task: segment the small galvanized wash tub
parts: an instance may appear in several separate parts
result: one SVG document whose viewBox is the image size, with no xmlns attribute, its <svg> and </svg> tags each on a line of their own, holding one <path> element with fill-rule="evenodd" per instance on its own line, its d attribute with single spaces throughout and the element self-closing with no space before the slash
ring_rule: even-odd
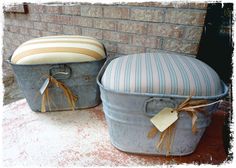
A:
<svg viewBox="0 0 236 168">
<path fill-rule="evenodd" d="M 72 93 L 78 98 L 75 104 L 75 109 L 88 108 L 98 105 L 101 101 L 99 88 L 96 82 L 96 77 L 106 59 L 106 54 L 105 47 L 101 44 L 104 49 L 104 55 L 98 59 L 90 58 L 86 53 L 91 46 L 93 50 L 95 50 L 98 45 L 94 38 L 79 36 L 49 36 L 31 40 L 22 44 L 23 47 L 16 50 L 19 54 L 14 59 L 10 58 L 9 61 L 15 74 L 18 84 L 24 95 L 31 109 L 36 112 L 41 112 L 42 106 L 42 95 L 39 90 L 46 86 L 44 86 L 48 76 L 51 76 L 62 83 L 69 88 Z M 63 89 L 50 85 L 49 86 L 48 92 L 51 102 L 51 107 L 46 109 L 46 111 L 58 111 L 71 110 L 71 108 L 64 93 Z M 88 51 L 95 55 L 96 51 L 89 50 Z M 20 64 L 16 63 L 21 60 Z M 23 59 L 19 59 L 21 55 Z M 83 50 L 80 50 L 82 45 Z"/>
<path fill-rule="evenodd" d="M 130 55 L 108 60 L 104 65 L 97 78 L 97 82 L 100 87 L 101 97 L 103 104 L 103 108 L 108 126 L 111 143 L 118 149 L 126 152 L 143 154 L 166 155 L 168 150 L 164 148 L 157 150 L 156 145 L 160 139 L 160 131 L 154 138 L 150 139 L 146 136 L 153 127 L 153 124 L 149 121 L 152 117 L 166 107 L 175 108 L 189 97 L 188 95 L 191 90 L 186 83 L 182 83 L 182 85 L 188 88 L 180 90 L 181 84 L 174 80 L 179 80 L 170 75 L 171 73 L 176 74 L 175 69 L 169 65 L 174 64 L 175 56 L 177 57 L 176 61 L 177 65 L 182 57 L 190 64 L 192 59 L 199 61 L 198 60 L 184 56 L 180 56 L 174 53 L 160 52 L 161 53 L 137 54 L 145 59 L 141 60 Z M 209 105 L 204 108 L 207 114 L 197 113 L 197 119 L 196 123 L 197 133 L 193 134 L 192 131 L 192 120 L 189 114 L 185 112 L 179 113 L 179 117 L 175 124 L 175 132 L 173 135 L 172 144 L 168 155 L 178 156 L 191 154 L 197 146 L 206 128 L 211 123 L 211 115 L 216 109 L 219 103 L 217 104 Z M 209 88 L 212 92 L 217 93 L 217 95 L 206 96 L 207 90 L 196 87 L 199 92 L 192 96 L 191 100 L 208 100 L 208 102 L 213 102 L 220 99 L 226 95 L 228 91 L 228 89 L 224 83 L 220 81 L 210 81 L 213 82 L 220 82 L 214 86 L 220 86 L 214 90 Z M 151 83 L 146 82 L 145 80 L 155 81 L 154 76 L 156 71 L 151 64 L 153 64 L 158 57 L 161 63 L 155 68 L 160 68 L 158 76 L 163 78 L 151 87 L 152 89 L 147 89 Z M 169 84 L 165 83 L 160 87 L 162 82 L 167 80 L 169 74 L 170 79 L 169 83 L 180 85 L 176 94 L 170 94 L 173 90 L 166 88 L 162 92 L 161 88 Z M 189 71 L 185 73 L 183 68 L 181 71 L 183 71 L 182 79 L 187 81 L 185 74 L 190 75 Z M 201 72 L 203 72 L 208 69 L 215 76 L 214 71 L 208 67 Z M 197 85 L 199 81 L 188 81 L 193 84 Z M 148 76 L 143 77 L 136 74 L 145 74 L 144 70 Z M 197 68 L 204 68 L 201 66 L 208 66 L 200 62 L 197 62 L 202 65 Z M 168 57 L 169 61 L 163 63 L 163 60 Z M 139 69 L 146 66 L 149 70 Z M 144 81 L 144 85 L 137 85 L 137 84 Z M 131 88 L 132 84 L 136 84 L 135 88 Z M 157 89 L 156 93 L 149 93 L 156 89 Z M 201 91 L 206 93 L 201 97 Z M 134 71 L 131 69 L 136 66 Z M 184 94 L 182 95 L 177 93 L 179 92 Z M 201 77 L 200 82 L 203 82 Z M 163 69 L 161 70 L 160 65 Z M 195 71 L 193 72 L 200 73 Z"/>
</svg>

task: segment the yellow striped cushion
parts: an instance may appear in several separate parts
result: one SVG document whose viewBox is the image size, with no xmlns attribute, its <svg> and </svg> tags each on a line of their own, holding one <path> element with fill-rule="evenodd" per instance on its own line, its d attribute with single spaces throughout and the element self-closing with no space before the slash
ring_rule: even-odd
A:
<svg viewBox="0 0 236 168">
<path fill-rule="evenodd" d="M 12 55 L 11 62 L 17 64 L 31 64 L 52 63 L 78 62 L 80 62 L 100 60 L 106 57 L 103 45 L 98 41 L 94 38 L 90 37 L 82 36 L 62 35 L 64 36 L 47 36 L 33 39 L 26 42 L 19 46 Z"/>
</svg>

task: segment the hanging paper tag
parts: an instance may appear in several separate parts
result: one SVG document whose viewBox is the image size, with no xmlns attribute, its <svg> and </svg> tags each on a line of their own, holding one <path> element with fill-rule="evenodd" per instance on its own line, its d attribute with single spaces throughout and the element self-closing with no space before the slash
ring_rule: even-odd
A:
<svg viewBox="0 0 236 168">
<path fill-rule="evenodd" d="M 41 96 L 43 94 L 49 84 L 49 78 L 47 78 L 44 82 L 40 89 Z"/>
<path fill-rule="evenodd" d="M 163 132 L 165 130 L 171 125 L 178 119 L 178 115 L 177 111 L 175 111 L 171 108 L 165 108 L 160 111 L 160 112 L 150 119 L 151 121 L 157 129 L 161 132 Z"/>
</svg>

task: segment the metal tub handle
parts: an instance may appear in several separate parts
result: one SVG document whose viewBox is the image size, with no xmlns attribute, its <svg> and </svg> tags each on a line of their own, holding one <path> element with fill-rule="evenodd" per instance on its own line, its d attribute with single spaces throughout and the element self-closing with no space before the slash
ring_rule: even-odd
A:
<svg viewBox="0 0 236 168">
<path fill-rule="evenodd" d="M 144 114 L 149 117 L 153 117 L 155 115 L 164 108 L 167 107 L 171 108 L 175 108 L 177 104 L 174 99 L 175 98 L 168 98 L 164 97 L 166 98 L 159 97 L 161 98 L 157 97 L 152 97 L 148 99 L 144 102 Z"/>
<path fill-rule="evenodd" d="M 52 76 L 57 79 L 66 79 L 70 78 L 72 74 L 72 70 L 71 67 L 65 64 L 61 64 L 59 65 L 52 65 L 52 66 L 49 70 L 49 75 Z"/>
</svg>

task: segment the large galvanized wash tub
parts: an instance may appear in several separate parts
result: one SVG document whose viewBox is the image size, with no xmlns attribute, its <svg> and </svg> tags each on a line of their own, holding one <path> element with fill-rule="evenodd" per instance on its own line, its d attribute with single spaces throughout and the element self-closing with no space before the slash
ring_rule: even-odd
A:
<svg viewBox="0 0 236 168">
<path fill-rule="evenodd" d="M 100 97 L 100 92 L 96 81 L 96 77 L 106 59 L 105 47 L 94 38 L 81 36 L 47 36 L 49 37 L 44 37 L 33 39 L 22 44 L 15 52 L 9 60 L 15 74 L 18 84 L 24 95 L 31 109 L 37 112 L 41 112 L 42 106 L 42 95 L 41 90 L 48 87 L 48 95 L 50 99 L 50 107 L 46 107 L 46 111 L 55 111 L 72 110 L 67 100 L 68 97 L 64 94 L 64 90 L 56 86 L 50 85 L 48 86 L 48 77 L 50 76 L 65 85 L 77 98 L 75 102 L 74 109 L 89 108 L 97 105 L 101 102 Z"/>
<path fill-rule="evenodd" d="M 160 132 L 153 138 L 146 137 L 154 125 L 149 121 L 152 117 L 166 107 L 175 108 L 189 97 L 189 93 L 193 93 L 192 100 L 208 100 L 209 103 L 217 101 L 227 94 L 228 89 L 224 83 L 219 80 L 217 74 L 209 67 L 196 59 L 172 53 L 162 52 L 157 53 L 141 54 L 120 57 L 106 62 L 100 72 L 97 78 L 97 83 L 99 84 L 101 92 L 101 97 L 103 104 L 103 108 L 108 126 L 111 143 L 117 148 L 126 152 L 146 154 L 167 155 L 167 148 L 157 149 L 156 145 L 160 139 Z M 190 154 L 194 151 L 206 128 L 211 123 L 211 115 L 216 109 L 219 103 L 217 102 L 211 105 L 207 105 L 204 109 L 206 113 L 197 112 L 196 131 L 195 135 L 192 131 L 192 120 L 190 116 L 187 112 L 181 112 L 175 124 L 175 129 L 172 136 L 172 144 L 168 151 L 168 155 L 186 155 Z M 185 77 L 190 77 L 193 72 L 196 76 L 191 77 L 191 81 Z M 174 67 L 174 59 L 179 66 Z M 177 74 L 178 72 L 181 76 L 177 77 L 171 76 Z M 199 76 L 202 73 L 208 74 L 203 77 Z M 189 71 L 193 66 L 196 70 Z M 214 86 L 208 86 L 211 82 Z M 159 66 L 154 66 L 156 62 Z M 169 84 L 173 87 L 168 88 Z M 198 67 L 194 66 L 199 63 Z M 200 70 L 195 68 L 203 68 Z M 197 84 L 201 84 L 200 88 Z M 183 70 L 183 67 L 188 68 Z M 147 80 L 152 81 L 147 83 Z M 170 93 L 175 91 L 175 94 Z M 186 88 L 181 89 L 182 86 Z M 193 90 L 190 88 L 194 86 Z M 179 72 L 182 71 L 182 75 Z M 206 81 L 210 79 L 211 81 Z"/>
</svg>

